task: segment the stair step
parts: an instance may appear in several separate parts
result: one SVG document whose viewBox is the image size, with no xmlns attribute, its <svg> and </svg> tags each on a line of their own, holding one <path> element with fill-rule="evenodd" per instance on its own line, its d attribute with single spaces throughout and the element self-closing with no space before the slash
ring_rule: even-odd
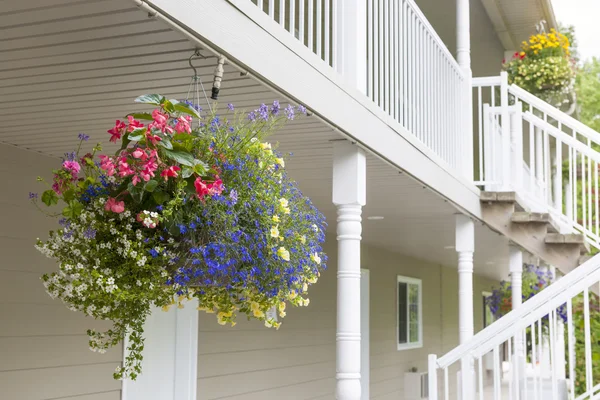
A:
<svg viewBox="0 0 600 400">
<path fill-rule="evenodd" d="M 527 212 L 521 211 L 519 212 L 514 212 L 511 217 L 511 221 L 514 223 L 551 223 L 550 213 L 545 213 Z"/>
<path fill-rule="evenodd" d="M 552 245 L 552 244 L 579 245 L 580 247 L 580 254 L 583 255 L 590 253 L 590 246 L 586 241 L 584 235 L 580 234 L 568 234 L 552 233 L 548 233 L 545 238 L 545 243 Z"/>
<path fill-rule="evenodd" d="M 580 234 L 568 234 L 552 233 L 548 233 L 545 239 L 545 243 L 550 244 L 585 244 L 585 240 L 584 235 Z"/>
<path fill-rule="evenodd" d="M 515 203 L 516 201 L 516 192 L 497 192 L 481 191 L 480 194 L 480 201 L 485 202 L 494 202 Z"/>
</svg>

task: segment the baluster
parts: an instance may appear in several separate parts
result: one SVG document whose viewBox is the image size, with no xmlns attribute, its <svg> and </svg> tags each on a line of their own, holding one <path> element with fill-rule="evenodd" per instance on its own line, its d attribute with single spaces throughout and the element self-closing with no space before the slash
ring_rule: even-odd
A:
<svg viewBox="0 0 600 400">
<path fill-rule="evenodd" d="M 325 58 L 324 59 L 327 64 L 331 63 L 330 62 L 330 28 L 331 30 L 330 23 L 330 11 L 329 0 L 325 0 L 324 7 L 324 27 L 323 31 L 324 39 L 324 54 Z M 370 40 L 368 38 L 369 33 L 371 28 L 368 28 L 367 32 L 367 37 L 368 45 L 370 44 Z M 371 18 L 368 19 L 368 24 L 372 24 Z M 369 60 L 369 64 L 373 61 Z M 371 54 L 369 51 L 369 57 Z M 372 2 L 372 0 L 367 1 Z"/>
<path fill-rule="evenodd" d="M 499 355 L 499 346 L 495 346 L 493 350 L 493 374 L 494 396 L 494 400 L 501 400 L 501 374 L 502 366 Z"/>
<path fill-rule="evenodd" d="M 538 388 L 536 384 L 536 373 L 539 373 L 537 364 L 538 359 L 536 345 L 536 336 L 535 321 L 530 328 L 530 332 L 532 344 L 532 362 L 533 378 L 533 382 L 534 400 L 540 400 L 539 395 Z"/>
<path fill-rule="evenodd" d="M 383 59 L 384 55 L 383 43 L 384 43 L 383 37 L 384 33 L 384 16 L 383 12 L 384 12 L 383 2 L 387 0 L 378 0 L 378 13 L 379 11 L 378 20 L 378 29 L 379 33 L 378 46 L 378 52 L 379 82 L 379 96 L 378 103 L 380 107 L 384 108 L 384 86 L 385 80 Z"/>
<path fill-rule="evenodd" d="M 581 179 L 582 204 L 582 225 L 584 233 L 586 229 L 587 217 L 587 203 L 586 199 L 587 195 L 586 190 L 586 163 L 585 161 L 586 157 L 582 152 L 581 157 L 581 170 L 582 174 Z"/>
<path fill-rule="evenodd" d="M 444 400 L 449 400 L 449 386 L 448 371 L 448 367 L 444 368 Z"/>
<path fill-rule="evenodd" d="M 599 230 L 600 225 L 599 224 L 600 215 L 599 200 L 599 195 L 598 190 L 599 186 L 598 181 L 599 176 L 598 175 L 598 162 L 595 161 L 593 165 L 594 165 L 594 176 L 595 184 L 594 188 L 593 195 L 595 199 L 595 209 L 593 215 L 594 224 L 595 228 L 594 232 L 595 236 L 594 240 L 597 240 L 598 235 L 600 231 Z"/>
<path fill-rule="evenodd" d="M 571 383 L 570 392 L 570 396 L 571 400 L 575 400 L 575 378 L 576 380 L 575 371 L 575 356 L 576 358 L 575 350 L 574 335 L 573 322 L 572 303 L 572 299 L 567 300 L 567 325 L 568 347 L 569 378 Z"/>
<path fill-rule="evenodd" d="M 511 338 L 507 341 L 508 351 L 508 364 L 510 369 L 509 374 L 509 386 L 508 390 L 509 394 L 509 400 L 513 400 L 513 386 L 515 379 L 515 374 L 516 370 L 515 367 L 516 361 L 516 356 L 514 360 L 513 361 L 512 352 L 512 348 L 511 344 L 512 342 L 512 338 Z"/>
<path fill-rule="evenodd" d="M 588 288 L 585 288 L 583 294 L 584 292 L 584 319 L 585 341 L 585 355 L 586 377 L 586 393 L 591 396 L 591 391 L 593 387 L 593 377 L 592 360 L 591 343 L 590 320 L 589 293 Z"/>
<path fill-rule="evenodd" d="M 552 379 L 552 399 L 557 400 L 557 394 L 558 388 L 557 384 L 556 363 L 557 365 L 556 350 L 555 348 L 556 346 L 555 324 L 556 316 L 554 308 L 548 315 L 549 321 L 549 335 L 550 347 L 549 345 L 550 353 L 551 379 Z"/>
<path fill-rule="evenodd" d="M 386 113 L 390 114 L 390 56 L 390 50 L 389 46 L 390 42 L 390 29 L 389 18 L 390 12 L 389 8 L 390 4 L 390 0 L 384 0 L 384 18 L 383 22 L 384 26 L 384 68 L 385 84 L 384 101 L 382 107 L 386 112 Z"/>
<path fill-rule="evenodd" d="M 541 398 L 543 398 L 542 378 L 544 374 L 545 366 L 544 347 L 544 343 L 542 333 L 542 318 L 538 322 L 538 332 L 539 354 L 539 372 L 537 378 L 538 393 L 539 393 Z"/>
<path fill-rule="evenodd" d="M 295 1 L 297 0 L 290 0 L 289 13 L 289 18 L 288 22 L 290 34 L 291 33 L 295 38 L 296 36 L 295 28 L 296 30 L 295 21 Z"/>
<path fill-rule="evenodd" d="M 401 89 L 400 93 L 402 97 L 401 123 L 406 129 L 407 125 L 407 50 L 407 12 L 408 14 L 407 8 L 408 6 L 406 0 L 401 0 L 402 2 L 401 13 L 401 22 L 402 36 L 401 49 L 402 51 L 400 59 L 402 63 L 401 69 L 402 71 Z"/>
<path fill-rule="evenodd" d="M 307 44 L 308 48 L 314 53 L 314 39 L 313 41 L 314 35 L 314 0 L 308 0 L 307 7 Z"/>
<path fill-rule="evenodd" d="M 562 164 L 562 142 L 557 137 L 556 141 L 555 160 L 554 190 L 554 207 L 558 210 L 559 214 L 563 214 L 563 187 Z"/>
<path fill-rule="evenodd" d="M 478 382 L 479 400 L 484 400 L 483 387 L 483 367 L 482 365 L 483 359 L 482 357 L 478 357 L 478 373 L 479 377 L 478 378 Z"/>
<path fill-rule="evenodd" d="M 374 51 L 373 47 L 374 43 L 374 37 L 375 37 L 373 29 L 374 23 L 374 7 L 373 2 L 377 0 L 368 0 L 367 3 L 367 51 L 368 54 L 367 59 L 367 71 L 368 75 L 367 82 L 367 93 L 368 97 L 374 100 L 373 94 L 374 92 L 374 83 L 373 81 L 374 77 L 373 73 L 374 65 Z"/>
<path fill-rule="evenodd" d="M 316 0 L 316 52 L 319 57 L 323 60 L 322 47 L 322 37 L 323 39 L 322 30 L 322 0 Z"/>
<path fill-rule="evenodd" d="M 299 40 L 304 44 L 306 43 L 305 38 L 305 1 L 307 0 L 298 0 L 299 7 L 298 10 L 299 17 L 298 28 Z"/>
<path fill-rule="evenodd" d="M 587 162 L 588 174 L 588 186 L 585 190 L 587 191 L 588 205 L 588 222 L 587 226 L 589 231 L 593 231 L 592 217 L 593 219 L 592 198 L 592 162 L 590 157 L 587 157 L 588 163 Z M 588 138 L 587 143 L 589 148 L 591 148 L 591 142 Z M 588 234 L 584 230 L 584 234 Z"/>
<path fill-rule="evenodd" d="M 261 10 L 262 12 L 263 8 L 263 0 L 257 0 L 257 5 L 260 11 Z"/>
<path fill-rule="evenodd" d="M 536 186 L 536 156 L 535 151 L 536 147 L 535 142 L 534 127 L 533 123 L 529 122 L 529 153 L 530 183 L 530 191 L 532 195 L 537 195 Z M 531 104 L 529 110 L 531 113 Z"/>
<path fill-rule="evenodd" d="M 274 0 L 269 0 L 268 3 L 268 12 L 270 17 L 274 20 L 275 20 L 275 13 Z"/>
</svg>

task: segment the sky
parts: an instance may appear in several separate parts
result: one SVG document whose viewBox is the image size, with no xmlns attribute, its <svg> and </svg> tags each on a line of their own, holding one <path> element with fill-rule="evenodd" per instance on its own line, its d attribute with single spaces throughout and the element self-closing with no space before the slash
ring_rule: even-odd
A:
<svg viewBox="0 0 600 400">
<path fill-rule="evenodd" d="M 574 25 L 580 56 L 583 61 L 594 56 L 600 58 L 600 22 L 598 18 L 600 17 L 600 0 L 552 0 L 554 11 L 558 22 L 566 25 Z"/>
</svg>

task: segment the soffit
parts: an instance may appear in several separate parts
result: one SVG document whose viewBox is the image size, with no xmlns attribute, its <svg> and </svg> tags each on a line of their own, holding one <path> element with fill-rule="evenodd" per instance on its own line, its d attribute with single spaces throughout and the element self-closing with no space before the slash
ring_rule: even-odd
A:
<svg viewBox="0 0 600 400">
<path fill-rule="evenodd" d="M 547 24 L 545 29 L 557 28 L 557 24 L 550 0 L 481 0 L 489 16 L 501 42 L 506 50 L 515 50 L 519 47 L 521 42 L 525 40 L 531 35 L 536 33 L 536 26 L 540 21 L 545 20 Z"/>
</svg>

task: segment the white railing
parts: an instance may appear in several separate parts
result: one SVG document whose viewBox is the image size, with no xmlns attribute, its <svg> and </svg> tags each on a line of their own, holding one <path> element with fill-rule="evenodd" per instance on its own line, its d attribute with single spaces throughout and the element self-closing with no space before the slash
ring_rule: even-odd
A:
<svg viewBox="0 0 600 400">
<path fill-rule="evenodd" d="M 363 0 L 366 11 L 366 18 L 364 39 L 366 43 L 366 95 L 383 110 L 422 142 L 438 157 L 462 175 L 472 178 L 472 125 L 470 119 L 471 102 L 469 81 L 449 51 L 413 0 Z M 327 63 L 338 70 L 344 70 L 337 60 L 339 53 L 337 46 L 348 42 L 348 38 L 336 38 L 344 18 L 354 18 L 342 9 L 342 0 L 250 0 L 261 10 L 268 15 Z"/>
<path fill-rule="evenodd" d="M 367 0 L 368 39 L 367 44 L 368 61 L 367 94 L 374 102 L 419 139 L 430 149 L 450 165 L 460 171 L 464 171 L 465 154 L 471 154 L 471 143 L 467 132 L 470 125 L 468 110 L 469 106 L 468 83 L 460 67 L 413 0 Z"/>
<path fill-rule="evenodd" d="M 533 95 L 514 85 L 508 86 L 507 76 L 503 73 L 499 78 L 474 78 L 477 125 L 478 129 L 477 142 L 478 159 L 476 183 L 492 191 L 515 191 L 531 211 L 550 212 L 565 233 L 575 230 L 584 234 L 588 243 L 600 249 L 600 207 L 598 194 L 599 184 L 598 170 L 600 163 L 600 134 Z"/>
<path fill-rule="evenodd" d="M 482 400 L 486 399 L 545 400 L 579 400 L 600 398 L 600 373 L 597 359 L 600 352 L 600 337 L 592 332 L 592 324 L 597 324 L 600 316 L 600 302 L 596 294 L 600 280 L 600 256 L 596 256 L 557 281 L 518 308 L 475 335 L 468 343 L 459 346 L 439 359 L 434 355 L 429 355 L 429 400 L 447 399 Z M 467 373 L 467 379 L 449 379 L 461 365 L 468 366 L 456 375 Z M 508 348 L 508 362 L 502 364 L 500 354 L 502 347 Z M 466 382 L 463 389 L 456 381 Z"/>
<path fill-rule="evenodd" d="M 336 46 L 335 40 L 336 12 L 338 1 L 344 0 L 251 0 L 258 8 L 264 12 L 329 65 L 335 67 L 335 54 L 334 50 Z"/>
</svg>

